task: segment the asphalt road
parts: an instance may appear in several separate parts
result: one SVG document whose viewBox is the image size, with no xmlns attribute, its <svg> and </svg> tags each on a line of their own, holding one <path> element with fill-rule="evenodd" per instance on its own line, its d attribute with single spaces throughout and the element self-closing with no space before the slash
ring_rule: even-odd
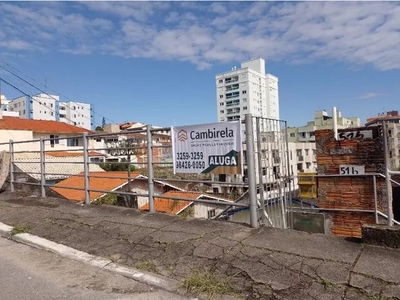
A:
<svg viewBox="0 0 400 300">
<path fill-rule="evenodd" d="M 63 300 L 81 300 L 112 300 L 116 299 L 123 300 L 133 299 L 138 300 L 182 300 L 186 298 L 164 291 L 157 291 L 148 286 L 118 275 L 68 259 L 46 251 L 37 249 L 5 239 L 0 237 L 0 300 Z"/>
</svg>

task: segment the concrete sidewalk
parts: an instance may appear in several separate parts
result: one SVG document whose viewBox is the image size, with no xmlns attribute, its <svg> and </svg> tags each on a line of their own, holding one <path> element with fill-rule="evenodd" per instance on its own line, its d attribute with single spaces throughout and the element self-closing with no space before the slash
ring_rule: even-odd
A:
<svg viewBox="0 0 400 300">
<path fill-rule="evenodd" d="M 364 245 L 329 236 L 268 228 L 252 229 L 243 225 L 226 222 L 192 219 L 182 219 L 178 217 L 160 214 L 149 214 L 126 208 L 93 205 L 87 206 L 55 198 L 47 198 L 27 197 L 21 194 L 4 192 L 0 196 L 0 222 L 19 228 L 26 226 L 31 234 L 107 259 L 119 265 L 150 271 L 182 283 L 186 280 L 197 278 L 199 273 L 214 276 L 214 281 L 229 281 L 229 286 L 224 289 L 232 298 L 257 299 L 400 299 L 400 251 Z M 193 279 L 190 287 L 196 287 Z M 221 297 L 213 296 L 216 300 Z"/>
</svg>

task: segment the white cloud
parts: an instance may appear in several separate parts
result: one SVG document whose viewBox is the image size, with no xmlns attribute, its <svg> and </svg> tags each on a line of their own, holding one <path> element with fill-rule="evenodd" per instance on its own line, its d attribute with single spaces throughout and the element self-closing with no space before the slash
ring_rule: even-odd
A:
<svg viewBox="0 0 400 300">
<path fill-rule="evenodd" d="M 0 38 L 0 44 L 19 51 L 43 49 L 47 51 L 61 51 L 79 54 L 88 54 L 96 52 L 127 57 L 142 57 L 160 59 L 188 61 L 203 69 L 220 62 L 238 62 L 249 57 L 263 57 L 268 61 L 284 61 L 288 63 L 307 63 L 322 59 L 347 63 L 349 67 L 371 65 L 380 70 L 400 69 L 400 59 L 397 48 L 400 43 L 400 4 L 393 2 L 283 2 L 279 3 L 261 2 L 217 2 L 213 3 L 173 2 L 87 2 L 74 4 L 0 3 L 0 27 L 2 31 Z"/>
<path fill-rule="evenodd" d="M 358 97 L 358 99 L 369 99 L 381 97 L 386 95 L 387 94 L 376 92 L 369 92 L 367 93 L 366 93 Z"/>
</svg>

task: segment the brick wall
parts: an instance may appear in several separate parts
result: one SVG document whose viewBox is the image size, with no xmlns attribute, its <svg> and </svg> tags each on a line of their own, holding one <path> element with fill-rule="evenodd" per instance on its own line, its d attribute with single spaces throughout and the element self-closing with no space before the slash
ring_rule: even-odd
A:
<svg viewBox="0 0 400 300">
<path fill-rule="evenodd" d="M 339 134 L 353 132 L 359 130 L 372 130 L 372 139 L 364 139 L 364 138 L 340 140 L 335 141 L 332 130 L 322 130 L 316 131 L 316 143 L 318 171 L 318 175 L 322 175 L 339 174 L 339 165 L 361 165 L 365 166 L 365 173 L 383 173 L 384 169 L 383 140 L 380 134 L 378 127 L 370 127 L 366 128 L 346 129 L 339 130 Z M 352 177 L 346 176 L 336 177 L 319 177 L 317 182 L 318 188 L 318 204 L 321 209 L 325 208 L 374 210 L 374 199 L 373 178 L 369 176 Z M 373 213 L 357 212 L 331 212 L 326 211 L 329 215 L 332 222 L 331 233 L 342 236 L 353 237 L 361 237 L 361 229 L 363 224 L 368 224 L 375 223 L 375 217 Z M 377 187 L 378 205 L 381 211 L 385 211 L 386 192 L 384 178 L 377 178 Z"/>
</svg>

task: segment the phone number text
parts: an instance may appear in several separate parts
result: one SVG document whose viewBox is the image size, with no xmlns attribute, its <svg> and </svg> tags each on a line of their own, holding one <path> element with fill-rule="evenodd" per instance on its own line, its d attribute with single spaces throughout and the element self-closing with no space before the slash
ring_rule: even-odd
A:
<svg viewBox="0 0 400 300">
<path fill-rule="evenodd" d="M 176 155 L 176 159 L 179 160 L 202 160 L 204 156 L 203 153 L 204 152 L 177 152 Z"/>
<path fill-rule="evenodd" d="M 205 162 L 203 161 L 177 161 L 176 164 L 176 169 L 205 169 Z"/>
</svg>

